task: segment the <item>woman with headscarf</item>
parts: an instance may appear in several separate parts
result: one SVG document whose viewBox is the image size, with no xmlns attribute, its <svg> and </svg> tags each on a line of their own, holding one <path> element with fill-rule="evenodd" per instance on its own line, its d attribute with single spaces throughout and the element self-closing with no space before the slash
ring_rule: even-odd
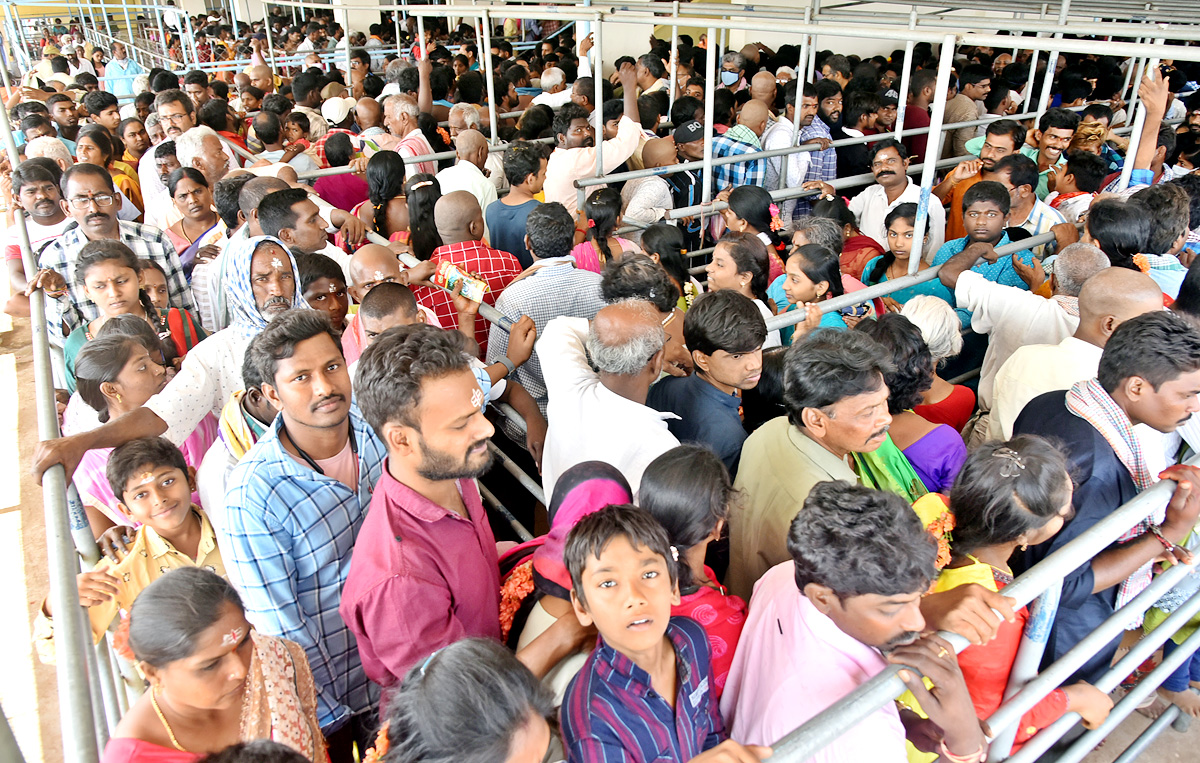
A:
<svg viewBox="0 0 1200 763">
<path fill-rule="evenodd" d="M 625 477 L 614 467 L 604 462 L 588 461 L 573 466 L 558 477 L 548 511 L 551 531 L 545 536 L 513 550 L 517 553 L 533 549 L 532 558 L 514 569 L 502 590 L 501 607 L 502 629 L 506 620 L 514 632 L 519 632 L 516 648 L 521 650 L 562 617 L 575 617 L 570 600 L 571 582 L 563 557 L 566 536 L 580 519 L 611 504 L 631 503 L 634 497 Z M 542 677 L 543 683 L 555 693 L 555 705 L 560 705 L 568 684 L 587 659 L 588 650 L 583 650 L 562 660 Z M 527 600 L 516 605 L 518 610 L 506 605 L 514 600 L 510 593 L 517 589 L 524 590 Z M 512 620 L 513 615 L 528 612 L 523 624 Z"/>
</svg>

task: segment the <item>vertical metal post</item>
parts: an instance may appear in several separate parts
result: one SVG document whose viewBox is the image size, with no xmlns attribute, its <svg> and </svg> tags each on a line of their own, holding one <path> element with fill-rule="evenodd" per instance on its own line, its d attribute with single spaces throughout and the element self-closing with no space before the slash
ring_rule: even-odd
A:
<svg viewBox="0 0 1200 763">
<path fill-rule="evenodd" d="M 495 72 L 491 53 L 492 27 L 490 13 L 486 10 L 482 10 L 482 56 L 485 80 L 487 91 L 490 126 L 489 143 L 494 146 L 498 140 L 498 114 L 494 78 Z"/>
<path fill-rule="evenodd" d="M 1029 605 L 1029 614 L 1015 660 L 1008 679 L 1004 695 L 1005 701 L 1015 695 L 1038 674 L 1045 647 L 1059 607 L 1062 585 L 1058 580 Z M 992 729 L 996 735 L 989 747 L 989 760 L 1002 761 L 1009 756 L 1020 724 L 1013 724 L 1004 729 Z"/>
<path fill-rule="evenodd" d="M 171 65 L 167 34 L 165 30 L 165 26 L 163 20 L 163 14 L 159 12 L 152 12 L 151 14 L 156 20 L 160 35 L 159 43 L 162 47 L 164 58 L 165 68 L 169 70 L 172 68 Z"/>
<path fill-rule="evenodd" d="M 1147 117 L 1145 104 L 1141 103 L 1134 116 L 1125 161 L 1121 171 L 1117 191 L 1127 189 L 1134 167 L 1136 154 L 1140 143 L 1141 133 Z M 1146 68 L 1152 72 L 1160 65 L 1160 59 L 1154 58 L 1149 60 Z M 1135 95 L 1142 79 L 1140 75 L 1133 84 Z M 1162 45 L 1166 41 L 1163 39 L 1157 39 L 1154 44 Z"/>
<path fill-rule="evenodd" d="M 185 11 L 182 14 L 185 24 L 180 26 L 186 26 L 192 49 L 194 63 L 198 68 L 200 63 L 199 61 L 198 50 L 195 32 L 191 20 L 190 14 Z M 181 43 L 181 50 L 185 48 Z M 183 29 L 181 29 L 181 36 L 183 33 Z"/>
<path fill-rule="evenodd" d="M 1033 94 L 1033 89 L 1037 71 L 1037 66 L 1040 50 L 1034 49 L 1031 56 L 1030 63 L 1030 70 L 1024 93 L 1024 101 L 1022 111 L 1028 113 L 1031 109 Z M 1036 37 L 1040 38 L 1043 35 L 1039 32 Z"/>
<path fill-rule="evenodd" d="M 25 763 L 25 759 L 18 745 L 6 716 L 0 708 L 0 759 L 12 762 L 10 763 Z"/>
<path fill-rule="evenodd" d="M 415 60 L 424 60 L 428 52 L 425 39 L 425 24 L 423 15 L 417 15 L 417 35 L 416 48 L 419 50 L 419 54 L 415 56 Z"/>
<path fill-rule="evenodd" d="M 1060 53 L 1057 49 L 1052 49 L 1049 54 L 1047 64 L 1047 75 L 1043 82 L 1043 87 L 1038 101 L 1037 118 L 1039 119 L 1049 105 L 1051 94 L 1051 89 L 1054 79 L 1055 70 Z M 1060 29 L 1065 26 L 1070 6 L 1070 0 L 1062 0 L 1057 24 Z M 1062 31 L 1054 34 L 1055 39 L 1062 39 Z"/>
<path fill-rule="evenodd" d="M 98 719 L 103 717 L 107 722 L 103 731 L 108 732 L 119 722 L 121 716 L 121 709 L 119 705 L 117 688 L 112 669 L 112 661 L 107 642 L 102 639 L 100 643 L 92 647 L 98 682 L 104 714 L 96 713 Z"/>
<path fill-rule="evenodd" d="M 598 12 L 594 17 L 594 44 L 593 48 L 596 65 L 593 70 L 594 90 L 594 110 L 599 113 L 596 121 L 595 154 L 595 176 L 603 176 L 603 151 L 604 135 L 603 100 L 603 46 L 602 17 Z M 584 208 L 584 192 L 581 188 L 580 193 L 579 210 Z"/>
<path fill-rule="evenodd" d="M 800 142 L 801 120 L 804 87 L 808 82 L 808 76 L 807 55 L 811 37 L 806 34 L 802 36 L 798 70 L 796 74 L 797 89 L 794 107 L 793 124 L 793 146 L 798 146 Z M 787 178 L 787 171 L 781 171 L 780 176 L 781 188 L 785 186 Z M 805 24 L 809 24 L 812 10 L 811 6 L 805 9 Z M 791 157 L 783 157 L 781 167 L 786 167 Z"/>
<path fill-rule="evenodd" d="M 669 89 L 669 102 L 668 115 L 675 101 L 678 81 L 677 64 L 679 28 L 677 23 L 671 26 L 672 34 L 669 64 L 670 68 Z M 678 19 L 678 0 L 675 0 L 674 16 Z"/>
<path fill-rule="evenodd" d="M 924 254 L 923 243 L 928 221 L 928 211 L 931 193 L 936 175 L 936 164 L 941 152 L 943 119 L 953 61 L 953 53 L 956 39 L 956 35 L 950 34 L 943 39 L 939 60 L 939 65 L 934 102 L 931 111 L 931 119 L 925 152 L 922 159 L 921 190 L 917 214 L 915 219 L 913 236 L 914 246 L 921 256 L 914 257 L 910 256 L 909 275 L 915 274 L 920 267 Z"/>
<path fill-rule="evenodd" d="M 273 30 L 268 22 L 265 25 L 265 33 L 269 58 L 267 64 L 272 76 L 272 82 L 274 82 L 275 64 L 275 57 L 273 43 Z M 269 14 L 268 12 L 266 21 L 269 21 Z"/>
<path fill-rule="evenodd" d="M 92 709 L 92 719 L 100 751 L 107 745 L 110 729 L 110 722 L 107 716 L 106 704 L 101 687 L 103 686 L 102 671 L 98 664 L 96 652 L 91 647 L 90 633 L 88 634 L 84 653 L 88 671 L 88 687 L 90 692 Z M 112 721 L 111 726 L 116 726 L 117 719 Z"/>
<path fill-rule="evenodd" d="M 97 763 L 99 756 L 98 739 L 92 721 L 93 711 L 88 679 L 87 654 L 84 644 L 90 630 L 83 608 L 79 606 L 74 580 L 79 570 L 78 559 L 72 548 L 67 510 L 63 503 L 67 482 L 64 468 L 57 466 L 44 473 L 42 481 L 47 537 L 47 567 L 52 582 L 50 595 L 56 623 L 55 652 L 64 759 L 86 763 Z M 54 398 L 47 325 L 37 317 L 45 315 L 45 293 L 38 289 L 30 296 L 31 326 L 35 380 L 37 392 L 39 439 L 52 439 L 58 436 L 58 417 Z M 17 215 L 16 225 L 26 277 L 32 280 L 37 270 L 24 217 Z M 6 109 L 0 109 L 0 130 L 12 166 L 18 166 L 19 156 Z M 10 89 L 11 83 L 6 69 L 0 69 L 5 87 Z"/>
<path fill-rule="evenodd" d="M 1126 117 L 1127 123 L 1132 124 L 1135 110 L 1139 103 L 1139 86 L 1142 79 L 1145 75 L 1151 59 L 1145 58 L 1141 58 L 1138 63 L 1138 67 L 1131 83 L 1131 92 L 1126 110 Z M 1150 38 L 1145 38 L 1146 42 L 1150 42 Z M 1127 156 L 1132 154 L 1127 151 Z"/>
<path fill-rule="evenodd" d="M 395 11 L 393 13 L 393 18 L 395 30 L 395 42 L 397 49 L 397 55 L 403 58 L 401 51 L 401 25 L 400 21 L 402 13 Z M 405 16 L 407 18 L 406 13 Z"/>
<path fill-rule="evenodd" d="M 123 5 L 124 16 L 126 28 L 126 33 L 131 49 L 134 45 L 135 36 L 134 27 L 129 14 L 129 9 L 128 5 Z"/>
<path fill-rule="evenodd" d="M 906 112 L 908 92 L 911 85 L 912 61 L 915 45 L 914 40 L 910 40 L 905 43 L 905 57 L 897 100 L 897 117 L 894 127 L 895 139 L 899 141 L 902 137 L 903 127 Z M 913 7 L 910 11 L 909 30 L 916 30 L 917 12 Z"/>
<path fill-rule="evenodd" d="M 702 195 L 701 202 L 705 204 L 709 203 L 712 197 L 712 162 L 714 111 L 714 97 L 717 84 L 716 73 L 716 47 L 710 44 L 716 34 L 715 28 L 709 26 L 707 34 L 710 45 L 707 50 L 706 63 L 706 90 L 704 104 L 705 113 L 704 160 L 704 166 L 702 182 Z M 702 214 L 701 219 L 701 232 L 708 220 Z M 797 114 L 800 109 L 798 103 Z"/>
</svg>

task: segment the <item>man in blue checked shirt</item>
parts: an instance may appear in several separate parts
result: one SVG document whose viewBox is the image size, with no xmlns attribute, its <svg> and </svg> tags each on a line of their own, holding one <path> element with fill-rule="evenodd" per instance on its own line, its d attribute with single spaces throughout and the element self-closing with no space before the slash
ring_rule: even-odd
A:
<svg viewBox="0 0 1200 763">
<path fill-rule="evenodd" d="M 714 137 L 712 144 L 714 159 L 749 154 L 762 151 L 761 137 L 766 128 L 769 114 L 767 106 L 761 102 L 752 100 L 745 104 L 738 116 L 738 124 L 721 135 Z M 713 166 L 714 187 L 717 192 L 745 185 L 763 185 L 766 165 L 765 160 L 758 159 Z"/>
<path fill-rule="evenodd" d="M 352 401 L 350 377 L 337 339 L 323 313 L 296 308 L 280 314 L 252 341 L 247 356 L 262 374 L 264 395 L 280 413 L 258 443 L 246 453 L 231 475 L 225 505 L 210 510 L 229 577 L 242 595 L 248 618 L 260 632 L 294 641 L 305 649 L 317 689 L 318 717 L 334 763 L 349 761 L 354 740 L 362 751 L 370 738 L 378 692 L 365 675 L 353 635 L 339 614 L 342 587 L 350 569 L 351 554 L 387 452 Z"/>
</svg>

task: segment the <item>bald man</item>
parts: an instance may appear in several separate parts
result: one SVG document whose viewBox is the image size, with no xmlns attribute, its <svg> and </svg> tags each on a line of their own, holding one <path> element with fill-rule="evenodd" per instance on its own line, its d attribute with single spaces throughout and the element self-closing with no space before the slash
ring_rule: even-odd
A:
<svg viewBox="0 0 1200 763">
<path fill-rule="evenodd" d="M 356 123 L 360 129 L 359 138 L 372 139 L 386 134 L 384 127 L 384 115 L 383 108 L 377 100 L 367 97 L 363 97 L 356 104 L 354 114 Z"/>
<path fill-rule="evenodd" d="M 993 390 L 994 402 L 988 424 L 989 439 L 1007 439 L 1012 438 L 1015 420 L 1027 403 L 1043 393 L 1070 388 L 1076 382 L 1095 377 L 1103 350 L 1110 336 L 1121 323 L 1142 314 L 1163 309 L 1161 290 L 1150 277 L 1140 272 L 1118 267 L 1109 267 L 1093 275 L 1083 285 L 1078 298 L 1079 323 L 1074 333 L 1056 344 L 1032 344 L 1016 350 L 996 374 Z M 1157 474 L 1167 465 L 1165 451 L 1171 449 L 1171 442 L 1145 449 L 1152 475 Z M 1161 442 L 1164 434 L 1138 426 L 1136 430 L 1142 442 Z M 1172 436 L 1173 442 L 1178 443 L 1178 436 Z"/>
<path fill-rule="evenodd" d="M 459 190 L 443 195 L 435 205 L 435 223 L 443 244 L 434 251 L 431 260 L 437 264 L 444 262 L 449 263 L 485 282 L 487 286 L 483 301 L 492 306 L 502 291 L 522 270 L 518 260 L 512 254 L 495 249 L 483 242 L 485 227 L 482 210 L 475 196 L 467 191 Z M 458 326 L 458 313 L 449 294 L 443 290 L 426 287 L 418 287 L 413 291 L 419 303 L 433 310 L 440 326 Z M 486 321 L 478 320 L 475 324 L 475 337 L 482 353 L 486 353 L 489 329 Z"/>
<path fill-rule="evenodd" d="M 410 284 L 410 272 L 403 268 L 395 252 L 385 246 L 374 244 L 366 244 L 358 249 L 351 258 L 348 267 L 351 281 L 347 289 L 355 304 L 361 305 L 367 294 L 378 285 L 385 283 Z M 349 319 L 342 337 L 343 353 L 348 364 L 356 362 L 365 348 L 369 344 L 359 313 L 355 312 Z M 417 309 L 422 316 L 421 320 L 432 325 L 438 325 L 436 318 L 430 309 L 418 304 Z M 413 277 L 414 281 L 428 277 L 428 273 L 421 272 Z"/>
<path fill-rule="evenodd" d="M 767 127 L 770 112 L 766 104 L 757 100 L 750 100 L 743 106 L 735 126 L 713 139 L 713 155 L 715 159 L 733 157 L 762 151 L 761 138 Z M 713 167 L 714 187 L 718 192 L 744 185 L 763 185 L 765 174 L 765 159 L 736 161 Z"/>
<path fill-rule="evenodd" d="M 443 195 L 456 191 L 466 191 L 472 194 L 478 202 L 480 209 L 486 210 L 489 205 L 497 200 L 498 196 L 495 185 L 489 178 L 489 172 L 486 168 L 489 151 L 489 145 L 486 138 L 478 130 L 465 129 L 459 131 L 455 139 L 457 160 L 456 164 L 441 171 L 436 176 L 441 188 Z M 487 233 L 485 223 L 485 238 Z"/>
<path fill-rule="evenodd" d="M 247 71 L 250 80 L 250 84 L 263 91 L 264 95 L 276 92 L 275 79 L 271 69 L 265 65 L 260 64 L 250 67 Z"/>
<path fill-rule="evenodd" d="M 649 302 L 630 300 L 603 307 L 592 320 L 564 316 L 550 321 L 537 343 L 537 350 L 548 396 L 548 432 L 542 465 L 543 489 L 552 495 L 557 478 L 572 465 L 591 460 L 603 460 L 620 470 L 636 493 L 643 471 L 652 460 L 679 443 L 669 431 L 665 419 L 675 414 L 662 414 L 645 405 L 651 383 L 661 374 L 666 338 L 659 313 Z"/>
<path fill-rule="evenodd" d="M 651 224 L 661 221 L 675 205 L 672 187 L 664 176 L 648 176 L 627 181 L 622 191 L 622 199 L 625 210 L 623 214 L 624 219 Z M 672 166 L 678 163 L 675 142 L 670 138 L 655 138 L 646 142 L 642 149 L 642 158 L 646 169 Z M 642 231 L 638 229 L 626 235 L 636 243 L 640 243 Z"/>
<path fill-rule="evenodd" d="M 767 106 L 769 110 L 773 110 L 777 96 L 777 83 L 775 75 L 766 71 L 760 71 L 751 78 L 749 91 L 751 99 L 762 103 Z"/>
</svg>

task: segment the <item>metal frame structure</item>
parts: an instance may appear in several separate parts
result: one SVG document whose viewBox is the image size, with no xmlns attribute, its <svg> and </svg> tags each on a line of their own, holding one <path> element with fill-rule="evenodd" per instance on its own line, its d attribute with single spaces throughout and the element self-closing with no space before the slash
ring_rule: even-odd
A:
<svg viewBox="0 0 1200 763">
<path fill-rule="evenodd" d="M 922 42 L 940 45 L 937 96 L 929 129 L 904 131 L 902 104 L 894 135 L 929 132 L 928 156 L 939 156 L 945 129 L 942 118 L 955 45 L 969 44 L 1047 52 L 1050 67 L 1062 53 L 1096 53 L 1129 58 L 1128 85 L 1138 83 L 1132 72 L 1155 66 L 1159 58 L 1200 61 L 1200 48 L 1164 44 L 1164 40 L 1200 41 L 1200 27 L 1190 24 L 1195 11 L 1180 0 L 1100 0 L 1081 11 L 1065 0 L 1056 6 L 1031 0 L 1015 0 L 1005 7 L 1014 19 L 954 15 L 959 11 L 996 10 L 982 0 L 961 0 L 953 7 L 913 4 L 907 13 L 875 12 L 869 0 L 811 0 L 806 6 L 791 8 L 629 0 L 616 4 L 521 2 L 430 5 L 364 3 L 334 6 L 302 0 L 277 0 L 270 5 L 290 7 L 296 16 L 304 9 L 394 11 L 397 26 L 401 15 L 417 18 L 418 39 L 423 40 L 425 18 L 447 16 L 475 19 L 482 28 L 483 64 L 491 70 L 491 21 L 518 9 L 522 15 L 592 25 L 598 103 L 602 75 L 604 22 L 670 27 L 674 39 L 680 26 L 706 28 L 710 42 L 737 30 L 793 33 L 801 43 L 800 81 L 812 71 L 818 37 L 862 38 L 903 42 L 907 55 L 900 88 L 907 91 L 913 47 Z M 96 553 L 77 495 L 59 466 L 47 472 L 43 480 L 53 601 L 56 610 L 57 650 L 64 747 L 70 760 L 91 763 L 128 701 L 119 667 L 110 660 L 106 644 L 89 651 L 87 621 L 75 598 L 73 580 L 80 561 Z M 1038 674 L 1042 645 L 1028 637 L 1022 645 L 1004 704 L 988 721 L 996 736 L 989 760 L 1031 761 L 1077 723 L 1078 716 L 1069 715 L 1036 736 L 1015 756 L 1006 758 L 1019 716 L 1121 629 L 1132 613 L 1146 608 L 1194 567 L 1179 565 L 1156 578 L 1152 586 L 1054 665 Z M 1056 613 L 1062 577 L 1108 546 L 1129 527 L 1163 503 L 1171 488 L 1160 482 L 1017 579 L 1004 593 L 1022 605 L 1035 601 L 1033 618 L 1044 623 Z M 898 696 L 904 688 L 892 666 L 777 743 L 772 759 L 786 763 L 804 760 Z M 672 212 L 671 218 L 716 212 L 722 205 L 712 202 L 711 169 L 726 160 L 712 160 L 712 102 L 717 46 L 710 45 L 707 61 L 705 160 L 667 169 L 604 175 L 600 142 L 594 176 L 576 183 L 581 197 L 587 187 L 608 181 L 701 168 L 706 172 L 702 206 Z M 49 439 L 58 435 L 46 331 L 35 318 L 32 322 L 40 435 Z M 1078 760 L 1190 653 L 1181 648 L 1117 706 L 1107 723 L 1076 741 L 1063 760 Z M 1099 685 L 1109 690 L 1200 608 L 1200 595 L 1194 597 L 1109 671 Z M 938 267 L 917 271 L 921 258 L 911 258 L 910 275 L 821 303 L 825 312 L 878 297 L 936 277 Z M 923 231 L 936 169 L 961 161 L 962 157 L 911 166 L 910 173 L 920 171 L 922 192 L 916 228 Z M 5 4 L 5 23 L 14 57 L 29 56 L 16 6 Z M 504 455 L 500 464 L 542 503 L 541 486 Z M 124 32 L 135 37 L 129 9 L 147 10 L 165 40 L 161 19 L 164 6 L 126 4 Z M 1132 123 L 1127 165 L 1131 169 L 1146 111 L 1131 104 Z M 1045 86 L 1037 96 L 1028 87 L 1024 117 L 1035 117 L 1046 108 L 1050 93 Z M 23 218 L 17 217 L 25 268 L 30 277 L 36 270 Z M 1156 722 L 1120 759 L 1132 759 L 1169 721 Z M 1035 33 L 1036 37 L 1015 37 L 963 29 L 965 23 Z M 94 0 L 65 3 L 67 13 L 96 20 Z M 96 22 L 86 33 L 94 39 L 117 40 L 105 7 L 103 34 Z M 1064 25 L 1076 34 L 1126 37 L 1155 43 L 1064 38 Z M 6 113 L 0 119 L 10 160 L 16 165 L 17 152 Z M 740 161 L 812 150 L 804 145 L 735 158 Z M 1001 256 L 1052 239 L 1048 234 L 998 249 Z M 768 329 L 791 325 L 803 318 L 798 312 L 772 317 Z M 528 534 L 493 495 L 485 500 L 509 519 L 522 537 Z M 507 328 L 505 317 L 485 305 L 480 315 Z M 43 314 L 44 295 L 36 291 L 30 301 L 33 316 Z M 775 198 L 797 197 L 810 192 L 784 188 L 771 190 Z M 506 405 L 500 411 L 521 429 L 525 423 Z M 961 651 L 967 643 L 955 634 L 943 634 Z M 870 177 L 844 178 L 834 185 L 861 183 Z M 237 0 L 227 1 L 233 20 L 238 21 Z M 867 142 L 890 136 L 880 135 L 838 143 Z M 1184 647 L 1200 645 L 1200 636 L 1191 636 Z M 448 158 L 450 152 L 411 160 Z M 332 60 L 350 52 L 326 51 Z M 0 750 L 9 746 L 0 728 Z M 495 101 L 488 77 L 489 103 Z M 371 232 L 372 242 L 387 243 Z M 492 125 L 498 116 L 491 105 Z"/>
</svg>

